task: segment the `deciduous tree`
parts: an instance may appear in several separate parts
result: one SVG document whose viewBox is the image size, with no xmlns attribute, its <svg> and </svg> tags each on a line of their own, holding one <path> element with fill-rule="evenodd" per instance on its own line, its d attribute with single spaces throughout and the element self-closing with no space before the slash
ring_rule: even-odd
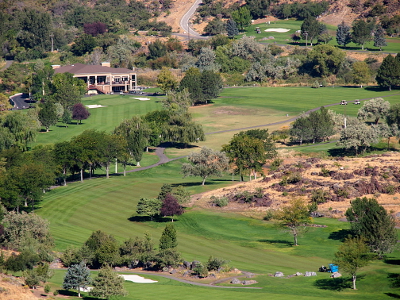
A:
<svg viewBox="0 0 400 300">
<path fill-rule="evenodd" d="M 382 98 L 376 98 L 364 102 L 363 106 L 358 110 L 358 114 L 357 115 L 358 119 L 366 120 L 371 118 L 374 119 L 374 123 L 377 125 L 381 117 L 382 118 L 386 116 L 390 108 L 390 103 Z"/>
<path fill-rule="evenodd" d="M 39 120 L 44 127 L 46 128 L 46 132 L 49 132 L 49 127 L 56 124 L 58 120 L 57 111 L 56 112 L 56 107 L 52 102 L 48 101 L 46 101 L 42 106 L 38 114 Z"/>
<path fill-rule="evenodd" d="M 192 153 L 189 155 L 188 159 L 190 163 L 186 163 L 182 165 L 182 172 L 184 177 L 191 176 L 198 176 L 203 179 L 202 184 L 203 186 L 207 178 L 211 176 L 216 176 L 221 177 L 224 171 L 228 169 L 228 165 L 229 161 L 225 153 L 219 151 L 215 151 L 207 147 L 203 147 L 200 152 Z"/>
<path fill-rule="evenodd" d="M 311 223 L 311 219 L 309 213 L 309 208 L 305 201 L 299 198 L 294 198 L 290 200 L 289 205 L 282 208 L 276 215 L 276 219 L 279 220 L 278 225 L 285 230 L 287 230 L 293 235 L 294 241 L 294 245 L 298 247 L 298 237 L 307 227 L 307 225 Z"/>
<path fill-rule="evenodd" d="M 365 243 L 363 237 L 357 237 L 353 238 L 347 238 L 343 244 L 339 247 L 339 251 L 335 253 L 335 257 L 334 261 L 344 272 L 348 273 L 352 276 L 353 288 L 355 291 L 356 287 L 357 271 L 358 273 L 359 269 L 367 265 L 372 260 L 372 256 L 370 255 L 368 247 Z"/>
<path fill-rule="evenodd" d="M 171 218 L 172 223 L 173 221 L 173 217 L 176 215 L 180 215 L 184 213 L 184 211 L 182 207 L 178 202 L 176 198 L 171 194 L 168 193 L 164 199 L 162 203 L 161 211 L 161 215 L 166 216 L 170 216 Z"/>
<path fill-rule="evenodd" d="M 366 62 L 362 61 L 358 61 L 353 63 L 352 68 L 352 74 L 354 83 L 359 84 L 362 89 L 364 83 L 368 83 L 370 79 L 371 73 L 370 75 L 370 70 Z"/>
<path fill-rule="evenodd" d="M 344 60 L 345 56 L 345 52 L 342 50 L 335 47 L 331 45 L 318 45 L 313 48 L 313 50 L 309 52 L 307 56 L 307 60 L 312 67 L 312 71 L 315 75 L 323 77 L 328 76 L 332 74 L 337 74 L 341 65 Z"/>
<path fill-rule="evenodd" d="M 90 115 L 90 113 L 86 107 L 81 103 L 77 103 L 73 106 L 72 111 L 72 119 L 79 121 L 79 124 L 82 124 L 82 120 L 86 120 Z M 78 125 L 78 122 L 77 123 Z"/>
<path fill-rule="evenodd" d="M 354 149 L 357 156 L 359 148 L 365 149 L 365 148 L 370 146 L 373 143 L 377 142 L 377 135 L 375 130 L 364 123 L 359 122 L 359 123 L 355 122 L 354 124 L 350 124 L 343 130 L 341 132 L 340 138 L 337 144 L 338 146 L 342 146 L 347 149 Z"/>
<path fill-rule="evenodd" d="M 372 34 L 373 23 L 368 23 L 365 21 L 361 19 L 354 21 L 352 28 L 352 38 L 353 42 L 362 46 L 362 50 L 364 50 L 364 46 L 366 42 L 370 41 L 372 38 L 371 32 Z"/>
<path fill-rule="evenodd" d="M 176 90 L 178 86 L 178 82 L 172 73 L 167 67 L 163 67 L 158 76 L 157 77 L 157 84 L 163 92 L 167 94 L 169 91 L 173 91 Z"/>
<path fill-rule="evenodd" d="M 251 15 L 249 9 L 245 6 L 243 6 L 237 9 L 238 10 L 233 11 L 231 15 L 233 20 L 235 21 L 241 31 L 242 30 L 247 26 L 250 25 L 251 17 Z"/>
<path fill-rule="evenodd" d="M 159 215 L 162 205 L 162 201 L 156 198 L 140 198 L 140 199 L 137 205 L 136 213 L 140 215 L 145 215 L 149 216 L 152 221 L 153 217 Z"/>
<path fill-rule="evenodd" d="M 347 219 L 350 223 L 352 231 L 357 235 L 363 237 L 373 253 L 377 253 L 380 258 L 386 253 L 392 252 L 397 242 L 397 233 L 395 227 L 395 219 L 373 198 L 365 198 L 357 198 L 351 202 L 351 207 L 347 209 L 345 214 Z"/>
<path fill-rule="evenodd" d="M 382 50 L 382 47 L 387 45 L 385 37 L 385 32 L 381 25 L 382 24 L 378 24 L 375 29 L 374 34 L 374 45 L 375 47 L 379 47 L 380 50 Z"/>
</svg>

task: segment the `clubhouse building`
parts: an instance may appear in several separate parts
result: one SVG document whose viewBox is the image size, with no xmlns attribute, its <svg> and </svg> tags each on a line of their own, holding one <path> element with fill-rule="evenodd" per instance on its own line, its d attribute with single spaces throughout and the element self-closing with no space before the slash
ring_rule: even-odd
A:
<svg viewBox="0 0 400 300">
<path fill-rule="evenodd" d="M 137 78 L 136 73 L 132 70 L 124 68 L 111 68 L 109 62 L 104 62 L 99 65 L 87 65 L 78 63 L 71 65 L 64 66 L 56 65 L 52 66 L 56 73 L 63 73 L 68 72 L 74 75 L 73 77 L 84 80 L 87 85 L 87 94 L 108 94 L 118 92 L 127 92 L 131 90 L 135 90 L 137 87 Z"/>
</svg>

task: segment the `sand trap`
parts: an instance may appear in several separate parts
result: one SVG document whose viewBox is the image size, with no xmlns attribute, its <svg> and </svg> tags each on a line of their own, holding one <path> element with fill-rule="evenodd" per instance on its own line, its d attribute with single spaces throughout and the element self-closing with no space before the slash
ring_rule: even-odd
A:
<svg viewBox="0 0 400 300">
<path fill-rule="evenodd" d="M 130 281 L 136 283 L 153 283 L 158 282 L 150 279 L 147 279 L 138 275 L 119 275 L 122 277 L 127 281 Z"/>
<path fill-rule="evenodd" d="M 150 98 L 133 98 L 141 101 L 145 101 L 150 100 Z"/>
<path fill-rule="evenodd" d="M 86 107 L 91 108 L 95 108 L 104 107 L 106 106 L 98 105 L 86 105 Z"/>
<path fill-rule="evenodd" d="M 290 29 L 278 28 L 270 28 L 263 31 L 268 32 L 286 32 L 290 31 Z"/>
</svg>

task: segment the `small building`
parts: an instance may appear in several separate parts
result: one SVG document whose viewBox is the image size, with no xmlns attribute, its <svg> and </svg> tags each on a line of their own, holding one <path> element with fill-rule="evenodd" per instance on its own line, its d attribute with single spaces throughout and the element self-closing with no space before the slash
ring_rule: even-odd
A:
<svg viewBox="0 0 400 300">
<path fill-rule="evenodd" d="M 135 71 L 125 68 L 111 68 L 109 62 L 104 62 L 100 65 L 87 65 L 78 63 L 71 65 L 64 66 L 56 65 L 52 66 L 56 73 L 64 73 L 69 72 L 75 77 L 84 80 L 87 85 L 87 94 L 95 94 L 99 93 L 108 94 L 116 92 L 127 92 L 131 90 L 135 90 L 137 87 L 137 77 Z"/>
</svg>

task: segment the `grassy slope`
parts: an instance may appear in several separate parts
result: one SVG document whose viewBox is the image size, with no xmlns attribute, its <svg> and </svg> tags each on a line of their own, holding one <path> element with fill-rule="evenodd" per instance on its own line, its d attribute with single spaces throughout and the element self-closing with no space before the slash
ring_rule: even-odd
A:
<svg viewBox="0 0 400 300">
<path fill-rule="evenodd" d="M 261 274 L 256 278 L 263 290 L 219 290 L 191 286 L 166 279 L 158 279 L 161 283 L 140 290 L 141 299 L 165 298 L 165 294 L 174 295 L 167 299 L 202 299 L 206 295 L 211 299 L 295 299 L 325 298 L 356 299 L 380 299 L 386 297 L 384 293 L 396 291 L 390 288 L 386 274 L 399 272 L 392 266 L 376 261 L 362 273 L 369 275 L 359 281 L 359 291 L 346 290 L 339 292 L 317 288 L 315 284 L 326 285 L 327 274 L 321 274 L 316 278 L 293 278 L 289 280 L 269 277 L 265 274 L 282 271 L 286 274 L 316 270 L 321 265 L 327 265 L 331 260 L 340 242 L 336 237 L 344 234 L 348 224 L 328 219 L 315 221 L 329 226 L 325 228 L 313 228 L 300 239 L 301 246 L 292 248 L 290 236 L 276 229 L 272 224 L 234 214 L 220 213 L 219 210 L 209 211 L 194 208 L 189 210 L 174 223 L 178 231 L 179 244 L 178 249 L 185 259 L 206 261 L 210 255 L 231 260 L 231 266 Z M 197 193 L 231 184 L 229 176 L 220 180 L 208 180 L 207 185 L 202 187 L 198 178 L 181 179 L 180 170 L 181 160 L 154 169 L 117 177 L 87 180 L 83 183 L 71 183 L 66 187 L 60 187 L 47 193 L 41 208 L 37 213 L 50 220 L 52 232 L 56 239 L 57 250 L 61 250 L 70 245 L 81 245 L 93 231 L 100 229 L 114 235 L 121 241 L 130 237 L 141 236 L 146 232 L 151 234 L 156 245 L 165 224 L 161 222 L 149 222 L 135 215 L 136 204 L 140 197 L 155 197 L 163 183 L 186 186 L 192 194 Z M 196 119 L 208 120 L 205 112 L 209 108 L 234 107 L 243 112 L 250 111 L 248 118 L 255 112 L 261 116 L 257 121 L 269 124 L 268 114 L 280 118 L 286 118 L 286 113 L 293 115 L 320 105 L 352 99 L 386 95 L 386 91 L 380 92 L 350 88 L 325 88 L 316 90 L 309 88 L 241 88 L 239 89 L 225 89 L 221 98 L 217 99 L 214 105 L 202 108 L 196 108 Z M 110 103 L 107 108 L 102 108 L 102 117 L 89 119 L 85 125 L 77 126 L 77 130 L 89 124 L 94 128 L 105 120 L 114 120 L 112 114 L 120 110 L 114 101 L 115 110 Z M 233 116 L 222 116 L 217 118 L 222 128 L 233 128 L 229 121 Z M 133 299 L 140 285 L 127 282 L 126 286 L 131 296 L 126 299 Z M 51 281 L 59 286 L 62 280 L 62 271 L 58 271 L 55 278 Z M 254 124 L 245 118 L 241 118 L 237 128 Z M 92 98 L 90 104 L 102 104 L 99 98 Z M 387 98 L 395 102 L 400 101 L 400 96 Z M 214 130 L 210 113 L 208 117 L 210 121 L 209 130 Z M 56 128 L 55 132 L 64 130 L 64 128 Z M 132 111 L 140 111 L 132 105 Z M 142 105 L 151 105 L 150 100 Z M 348 106 L 349 114 L 352 106 Z M 232 132 L 224 136 L 232 136 Z M 328 281 L 330 288 L 332 282 Z"/>
</svg>

